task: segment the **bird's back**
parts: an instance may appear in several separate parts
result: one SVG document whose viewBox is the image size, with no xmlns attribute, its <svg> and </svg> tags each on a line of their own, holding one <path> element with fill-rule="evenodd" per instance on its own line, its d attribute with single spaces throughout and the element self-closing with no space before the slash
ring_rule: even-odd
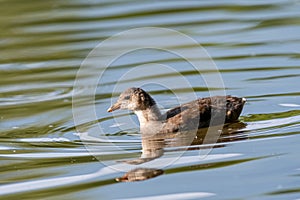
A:
<svg viewBox="0 0 300 200">
<path fill-rule="evenodd" d="M 181 130 L 200 128 L 209 126 L 211 121 L 214 125 L 218 124 L 227 123 L 238 121 L 237 120 L 242 110 L 246 99 L 230 96 L 216 96 L 212 97 L 201 98 L 196 100 L 171 109 L 166 112 L 164 116 L 165 118 L 165 126 L 164 130 L 174 132 Z"/>
</svg>

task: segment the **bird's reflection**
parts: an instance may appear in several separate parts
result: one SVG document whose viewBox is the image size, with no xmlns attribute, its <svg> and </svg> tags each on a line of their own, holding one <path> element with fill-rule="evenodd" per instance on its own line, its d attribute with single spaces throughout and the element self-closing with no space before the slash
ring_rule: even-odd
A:
<svg viewBox="0 0 300 200">
<path fill-rule="evenodd" d="M 214 148 L 226 145 L 223 143 L 227 142 L 245 139 L 248 138 L 242 134 L 242 129 L 246 127 L 246 124 L 242 122 L 235 122 L 237 123 L 225 124 L 222 130 L 212 129 L 215 133 L 215 134 L 208 128 L 203 128 L 196 131 L 183 132 L 170 134 L 142 134 L 142 153 L 140 158 L 136 159 L 129 160 L 125 160 L 119 161 L 129 164 L 135 165 L 139 165 L 150 161 L 158 158 L 164 155 L 166 147 L 185 147 L 186 150 L 193 150 L 197 148 L 201 148 L 201 144 L 209 144 L 212 142 L 222 143 L 222 145 L 215 145 Z M 163 174 L 160 169 L 137 168 L 137 169 L 130 171 L 123 176 L 117 179 L 119 181 L 131 181 L 144 180 L 150 178 L 152 173 L 153 177 Z M 132 178 L 136 176 L 136 180 Z M 142 175 L 147 175 L 146 178 Z M 218 137 L 216 141 L 215 137 Z M 161 173 L 156 173 L 159 171 Z"/>
<path fill-rule="evenodd" d="M 194 149 L 189 147 L 196 145 L 200 145 L 204 143 L 206 144 L 210 144 L 213 142 L 221 143 L 245 139 L 248 137 L 242 135 L 240 130 L 246 127 L 246 124 L 242 122 L 238 122 L 236 123 L 226 124 L 221 131 L 221 133 L 216 132 L 221 130 L 212 130 L 217 134 L 214 134 L 211 130 L 208 132 L 209 128 L 203 128 L 196 131 L 192 131 L 169 134 L 154 134 L 149 135 L 145 134 L 142 135 L 142 154 L 140 158 L 132 160 L 125 160 L 121 162 L 123 162 L 136 165 L 144 163 L 160 157 L 164 154 L 164 148 L 169 147 L 186 147 L 186 149 Z M 216 145 L 216 147 L 220 147 L 220 145 Z M 216 141 L 215 137 L 218 137 Z"/>
</svg>

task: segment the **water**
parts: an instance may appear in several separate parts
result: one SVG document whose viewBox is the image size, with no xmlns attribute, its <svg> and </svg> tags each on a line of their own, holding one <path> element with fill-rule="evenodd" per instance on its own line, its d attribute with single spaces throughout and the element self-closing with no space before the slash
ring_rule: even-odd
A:
<svg viewBox="0 0 300 200">
<path fill-rule="evenodd" d="M 3 199 L 151 199 L 159 198 L 182 199 L 300 199 L 299 129 L 300 125 L 299 59 L 300 47 L 300 1 L 274 0 L 266 2 L 248 1 L 224 1 L 220 2 L 202 1 L 175 1 L 171 2 L 145 1 L 41 1 L 1 0 L 0 35 L 0 153 L 1 177 L 0 194 Z M 92 121 L 88 112 L 90 100 L 85 92 L 95 86 L 91 82 L 97 74 L 92 67 L 78 78 L 88 85 L 74 89 L 74 82 L 80 66 L 91 50 L 102 41 L 116 33 L 138 27 L 155 27 L 170 28 L 188 35 L 201 44 L 212 58 L 221 74 L 226 93 L 248 98 L 241 117 L 242 126 L 233 128 L 234 134 L 225 135 L 215 148 L 204 158 L 199 156 L 199 148 L 211 147 L 198 142 L 186 152 L 186 145 L 180 144 L 156 149 L 157 158 L 150 160 L 140 159 L 142 146 L 136 117 L 127 112 L 106 113 L 106 109 L 111 105 L 112 90 L 114 101 L 122 88 L 148 82 L 143 88 L 151 93 L 163 110 L 192 99 L 193 94 L 188 86 L 171 82 L 185 77 L 199 96 L 209 96 L 209 91 L 222 92 L 222 88 L 207 86 L 202 78 L 185 60 L 165 51 L 146 49 L 130 53 L 114 61 L 97 85 L 95 97 L 96 112 Z M 143 181 L 125 183 L 117 182 L 116 178 L 137 167 L 163 170 L 165 174 Z M 118 81 L 127 72 L 142 64 L 149 71 L 136 77 L 128 76 Z M 173 51 L 182 50 L 191 51 L 195 47 L 180 40 L 170 47 Z M 81 113 L 81 124 L 75 124 L 72 109 L 72 95 L 77 96 L 75 111 Z M 170 81 L 173 90 L 154 84 Z M 209 76 L 218 72 L 214 70 L 203 70 L 200 75 Z M 119 160 L 143 160 L 140 164 L 127 164 Z M 158 36 L 159 43 L 167 46 L 167 39 Z M 123 40 L 119 47 L 125 48 L 133 45 Z M 94 132 L 93 138 L 83 137 L 86 132 Z M 169 70 L 159 71 L 165 68 L 158 64 L 169 66 Z M 98 129 L 100 125 L 102 132 L 93 131 Z M 114 52 L 120 50 L 116 45 Z M 104 67 L 96 66 L 101 71 Z"/>
</svg>

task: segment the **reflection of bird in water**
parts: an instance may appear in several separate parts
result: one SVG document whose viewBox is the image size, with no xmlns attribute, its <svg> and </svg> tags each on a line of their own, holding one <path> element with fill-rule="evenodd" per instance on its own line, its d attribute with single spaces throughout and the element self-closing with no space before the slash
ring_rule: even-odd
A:
<svg viewBox="0 0 300 200">
<path fill-rule="evenodd" d="M 142 137 L 142 153 L 141 157 L 136 159 L 130 160 L 125 160 L 119 161 L 128 164 L 137 165 L 142 164 L 158 158 L 162 156 L 165 152 L 164 148 L 169 147 L 174 147 L 185 146 L 187 150 L 195 150 L 200 149 L 199 145 L 203 143 L 208 131 L 208 128 L 202 128 L 198 130 L 196 135 L 191 142 L 191 138 L 183 137 L 187 134 L 175 134 L 171 137 L 165 134 L 165 138 L 162 134 L 153 135 L 148 137 Z M 149 168 L 138 168 L 131 170 L 126 173 L 121 177 L 116 178 L 116 181 L 123 182 L 130 182 L 146 180 L 152 178 L 156 177 L 163 174 L 165 172 L 161 169 Z M 241 128 L 245 128 L 245 124 L 241 122 L 236 122 L 238 123 L 226 124 L 222 131 L 221 137 L 219 138 L 218 142 L 223 142 L 239 140 L 245 139 L 245 136 L 241 136 L 235 137 Z M 220 145 L 214 145 L 214 148 L 223 147 L 224 144 Z"/>
<path fill-rule="evenodd" d="M 164 171 L 160 169 L 146 168 L 137 168 L 128 172 L 123 176 L 115 179 L 120 182 L 127 182 L 140 181 L 145 180 L 156 177 L 157 176 L 161 175 L 165 172 Z"/>
<path fill-rule="evenodd" d="M 168 134 L 157 134 L 149 136 L 143 137 L 142 135 L 142 154 L 140 158 L 131 160 L 125 160 L 121 161 L 128 164 L 132 164 L 136 165 L 151 161 L 162 156 L 165 152 L 164 148 L 169 147 L 185 147 L 186 150 L 204 149 L 204 147 L 196 145 L 207 144 L 211 144 L 217 142 L 227 142 L 240 140 L 247 139 L 246 135 L 240 134 L 240 130 L 246 127 L 246 124 L 239 122 L 235 122 L 237 123 L 227 124 L 223 127 L 221 135 L 217 133 L 218 138 L 216 141 L 211 139 L 210 137 L 214 137 L 217 135 L 213 132 L 208 135 L 208 128 L 204 128 L 198 129 L 196 133 L 194 132 L 188 132 L 173 134 L 174 135 Z M 226 145 L 222 144 L 220 145 L 214 145 L 214 148 L 223 147 Z M 220 131 L 215 129 L 214 129 L 211 131 Z M 206 141 L 203 140 L 206 139 Z"/>
<path fill-rule="evenodd" d="M 163 156 L 165 147 L 170 146 L 174 147 L 177 146 L 188 146 L 186 150 L 195 150 L 199 149 L 199 145 L 203 143 L 203 140 L 207 134 L 208 128 L 202 128 L 198 130 L 198 131 L 191 144 L 189 138 L 188 140 L 181 135 L 181 137 L 175 134 L 172 138 L 167 136 L 163 138 L 161 134 L 157 135 L 153 135 L 152 137 L 147 137 L 142 139 L 143 154 L 140 158 L 131 160 L 122 160 L 121 162 L 129 164 L 137 165 L 142 164 Z M 153 178 L 162 175 L 165 171 L 161 169 L 151 168 L 142 168 L 140 167 L 135 169 L 131 170 L 126 173 L 121 177 L 116 178 L 116 181 L 121 182 L 130 182 L 141 181 Z M 236 137 L 236 136 L 240 129 L 245 128 L 245 124 L 241 122 L 230 124 L 226 124 L 222 131 L 222 134 L 218 141 L 219 142 L 223 142 L 239 140 L 245 139 L 245 136 L 238 135 L 240 136 Z M 225 145 L 214 145 L 214 148 L 222 147 Z"/>
</svg>

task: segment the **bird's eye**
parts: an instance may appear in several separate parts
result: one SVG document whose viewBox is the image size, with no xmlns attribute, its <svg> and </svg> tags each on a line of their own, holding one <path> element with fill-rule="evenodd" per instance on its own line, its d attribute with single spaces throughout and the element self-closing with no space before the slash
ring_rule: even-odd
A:
<svg viewBox="0 0 300 200">
<path fill-rule="evenodd" d="M 125 96 L 124 98 L 125 100 L 129 100 L 130 98 L 130 96 Z"/>
</svg>

